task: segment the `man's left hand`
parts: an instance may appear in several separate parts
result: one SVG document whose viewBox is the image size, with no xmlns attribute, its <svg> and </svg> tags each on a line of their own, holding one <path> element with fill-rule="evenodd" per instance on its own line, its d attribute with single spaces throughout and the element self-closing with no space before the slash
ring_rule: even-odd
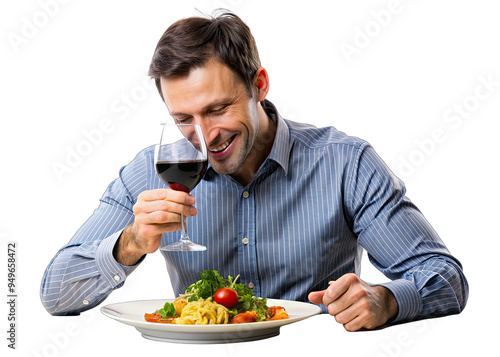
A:
<svg viewBox="0 0 500 357">
<path fill-rule="evenodd" d="M 326 290 L 313 292 L 309 293 L 309 300 L 315 304 L 325 304 L 330 315 L 334 316 L 337 322 L 341 323 L 347 331 L 356 331 L 362 328 L 371 329 L 384 325 L 388 320 L 397 314 L 398 310 L 398 304 L 392 292 L 383 286 L 372 286 L 362 280 L 354 274 L 347 274 L 332 282 Z"/>
</svg>

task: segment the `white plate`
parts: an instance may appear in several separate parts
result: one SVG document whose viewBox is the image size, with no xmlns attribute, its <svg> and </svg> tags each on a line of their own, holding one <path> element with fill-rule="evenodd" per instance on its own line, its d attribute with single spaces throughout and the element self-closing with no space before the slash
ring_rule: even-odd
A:
<svg viewBox="0 0 500 357">
<path fill-rule="evenodd" d="M 267 306 L 283 306 L 289 315 L 289 319 L 238 324 L 214 325 L 180 325 L 148 322 L 144 320 L 144 314 L 153 312 L 163 306 L 166 301 L 174 301 L 170 299 L 160 300 L 153 300 L 135 301 L 111 304 L 101 307 L 101 312 L 105 315 L 120 322 L 133 326 L 141 333 L 144 338 L 160 341 L 180 343 L 227 343 L 258 340 L 279 335 L 279 330 L 281 326 L 299 321 L 320 313 L 321 310 L 319 306 L 308 303 L 285 300 L 267 299 Z"/>
</svg>

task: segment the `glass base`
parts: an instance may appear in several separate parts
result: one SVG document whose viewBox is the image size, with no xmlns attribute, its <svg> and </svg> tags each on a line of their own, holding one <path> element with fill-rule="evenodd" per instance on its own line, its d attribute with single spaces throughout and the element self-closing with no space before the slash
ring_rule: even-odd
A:
<svg viewBox="0 0 500 357">
<path fill-rule="evenodd" d="M 189 240 L 180 239 L 178 242 L 167 245 L 160 248 L 159 249 L 163 251 L 205 251 L 207 248 L 204 246 L 193 242 Z"/>
</svg>

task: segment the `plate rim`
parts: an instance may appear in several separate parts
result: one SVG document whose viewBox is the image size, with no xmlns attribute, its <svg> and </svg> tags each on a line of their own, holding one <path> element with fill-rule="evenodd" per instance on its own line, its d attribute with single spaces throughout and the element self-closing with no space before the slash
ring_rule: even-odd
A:
<svg viewBox="0 0 500 357">
<path fill-rule="evenodd" d="M 264 321 L 256 323 L 229 324 L 209 325 L 186 325 L 166 324 L 149 322 L 144 320 L 140 321 L 136 319 L 142 315 L 132 315 L 115 309 L 121 305 L 131 305 L 145 303 L 158 305 L 173 301 L 176 299 L 167 298 L 163 299 L 148 299 L 118 302 L 113 303 L 102 306 L 100 310 L 104 315 L 121 323 L 135 327 L 145 339 L 149 337 L 144 335 L 144 330 L 152 330 L 156 332 L 163 332 L 166 336 L 164 340 L 170 342 L 176 342 L 168 338 L 168 333 L 186 333 L 191 332 L 197 335 L 215 335 L 223 333 L 232 332 L 236 329 L 243 329 L 249 331 L 276 329 L 278 335 L 280 327 L 300 321 L 321 313 L 321 309 L 319 305 L 314 304 L 307 302 L 281 299 L 267 298 L 269 306 L 288 305 L 295 305 L 305 307 L 309 310 L 297 316 L 290 317 L 289 319 L 270 321 Z M 188 339 L 177 342 L 184 343 L 197 343 L 196 340 L 192 340 Z M 213 343 L 219 343 L 216 339 Z M 224 341 L 228 343 L 234 341 Z M 142 314 L 147 313 L 145 310 Z M 134 319 L 129 318 L 134 317 Z"/>
</svg>

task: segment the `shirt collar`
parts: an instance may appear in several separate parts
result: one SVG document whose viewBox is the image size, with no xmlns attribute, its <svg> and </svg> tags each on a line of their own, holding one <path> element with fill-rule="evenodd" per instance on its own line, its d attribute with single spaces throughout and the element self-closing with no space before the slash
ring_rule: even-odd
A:
<svg viewBox="0 0 500 357">
<path fill-rule="evenodd" d="M 273 146 L 269 155 L 266 160 L 272 160 L 279 164 L 283 169 L 286 175 L 288 172 L 288 168 L 290 152 L 290 136 L 289 129 L 283 118 L 281 117 L 276 108 L 270 101 L 265 100 L 261 103 L 266 113 L 277 125 L 277 128 L 274 141 Z"/>
<path fill-rule="evenodd" d="M 288 169 L 290 152 L 290 135 L 288 126 L 282 117 L 281 117 L 276 108 L 269 100 L 264 100 L 261 104 L 264 110 L 271 120 L 275 122 L 277 125 L 276 133 L 271 151 L 262 165 L 263 168 L 270 159 L 282 167 L 286 175 L 288 173 Z M 210 164 L 205 175 L 203 180 L 209 180 L 217 175 L 218 175 Z"/>
</svg>

